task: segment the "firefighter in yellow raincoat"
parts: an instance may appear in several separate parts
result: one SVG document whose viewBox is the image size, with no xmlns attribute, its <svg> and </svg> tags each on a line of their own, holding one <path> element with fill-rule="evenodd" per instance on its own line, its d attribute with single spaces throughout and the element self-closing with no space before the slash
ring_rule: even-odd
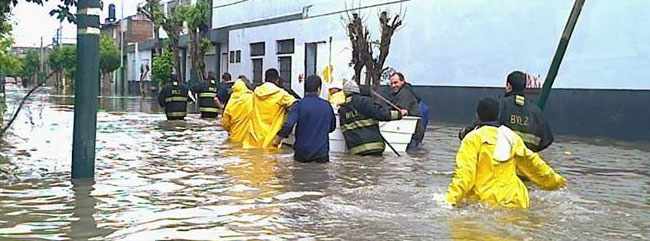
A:
<svg viewBox="0 0 650 241">
<path fill-rule="evenodd" d="M 250 129 L 243 142 L 243 148 L 260 147 L 264 148 L 271 147 L 277 133 L 283 125 L 289 108 L 296 100 L 294 97 L 278 86 L 279 74 L 276 69 L 268 69 L 265 73 L 265 83 L 259 86 L 254 90 L 253 97 L 253 109 L 251 116 Z"/>
<path fill-rule="evenodd" d="M 450 204 L 455 205 L 465 198 L 476 200 L 496 206 L 526 208 L 530 206 L 527 188 L 517 175 L 517 169 L 538 187 L 544 190 L 556 190 L 564 186 L 566 181 L 541 159 L 539 155 L 527 148 L 521 138 L 506 126 L 502 126 L 497 122 L 499 105 L 495 99 L 487 97 L 480 100 L 477 109 L 477 115 L 480 122 L 479 126 L 468 134 L 463 140 L 456 157 L 455 173 L 446 195 L 446 199 Z"/>
<path fill-rule="evenodd" d="M 253 107 L 252 103 L 253 93 L 247 86 L 247 85 L 242 79 L 237 79 L 232 88 L 232 92 L 228 103 L 224 111 L 222 119 L 222 127 L 229 132 L 229 137 L 232 142 L 242 142 L 249 132 L 250 117 Z"/>
</svg>

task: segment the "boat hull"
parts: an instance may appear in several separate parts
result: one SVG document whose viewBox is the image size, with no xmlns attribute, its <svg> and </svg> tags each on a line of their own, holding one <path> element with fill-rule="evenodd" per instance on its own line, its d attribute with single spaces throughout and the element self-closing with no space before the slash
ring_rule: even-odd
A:
<svg viewBox="0 0 650 241">
<path fill-rule="evenodd" d="M 406 116 L 400 120 L 384 122 L 379 122 L 380 131 L 383 137 L 399 152 L 405 152 L 409 142 L 411 141 L 412 136 L 415 131 L 419 117 Z M 337 123 L 337 127 L 334 132 L 329 134 L 330 152 L 341 153 L 346 153 L 347 149 L 344 137 L 340 127 L 340 120 L 337 115 L 336 119 Z M 295 138 L 293 132 L 288 138 L 284 139 L 283 143 L 289 145 L 293 145 Z M 387 146 L 385 152 L 392 152 L 392 150 Z"/>
</svg>

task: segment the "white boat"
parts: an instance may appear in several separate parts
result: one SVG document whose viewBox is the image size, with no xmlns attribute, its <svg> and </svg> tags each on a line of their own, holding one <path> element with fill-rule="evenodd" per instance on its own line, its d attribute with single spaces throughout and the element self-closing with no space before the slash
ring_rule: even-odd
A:
<svg viewBox="0 0 650 241">
<path fill-rule="evenodd" d="M 405 152 L 408 144 L 411 140 L 412 136 L 415 131 L 417 122 L 421 118 L 410 116 L 406 116 L 400 120 L 384 122 L 379 122 L 380 131 L 383 137 L 399 152 Z M 337 127 L 335 131 L 329 134 L 330 152 L 348 152 L 343 134 L 340 128 L 340 119 L 336 113 Z M 285 144 L 292 145 L 295 141 L 294 132 L 282 142 Z M 386 146 L 385 152 L 392 152 L 391 147 Z"/>
</svg>

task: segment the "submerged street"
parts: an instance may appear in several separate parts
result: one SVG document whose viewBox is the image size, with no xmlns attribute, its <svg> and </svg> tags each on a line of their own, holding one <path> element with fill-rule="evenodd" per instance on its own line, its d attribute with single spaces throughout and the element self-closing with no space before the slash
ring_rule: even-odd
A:
<svg viewBox="0 0 650 241">
<path fill-rule="evenodd" d="M 74 182 L 70 180 L 74 97 L 56 94 L 45 87 L 33 95 L 6 136 L 0 142 L 0 240 L 48 239 L 147 240 L 176 239 L 204 240 L 208 239 L 231 240 L 253 239 L 272 240 L 300 239 L 335 240 L 527 240 L 648 240 L 650 235 L 650 144 L 559 136 L 552 146 L 541 154 L 553 168 L 567 179 L 567 187 L 558 192 L 546 192 L 530 187 L 531 208 L 527 210 L 502 209 L 476 204 L 451 209 L 444 207 L 444 194 L 453 174 L 455 154 L 460 143 L 457 137 L 459 126 L 429 125 L 421 150 L 399 157 L 389 153 L 379 157 L 359 157 L 333 153 L 327 164 L 304 164 L 293 161 L 293 151 L 286 146 L 281 152 L 256 149 L 245 150 L 229 142 L 218 121 L 200 120 L 198 114 L 192 114 L 184 121 L 167 121 L 154 99 L 137 97 L 100 97 L 97 130 L 95 182 Z M 9 119 L 26 91 L 10 84 L 1 115 L 5 123 Z"/>
</svg>

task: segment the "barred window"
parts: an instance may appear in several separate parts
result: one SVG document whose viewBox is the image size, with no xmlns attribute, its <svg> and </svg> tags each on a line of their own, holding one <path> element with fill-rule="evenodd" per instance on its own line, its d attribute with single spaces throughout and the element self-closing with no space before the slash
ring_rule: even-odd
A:
<svg viewBox="0 0 650 241">
<path fill-rule="evenodd" d="M 294 52 L 294 39 L 288 39 L 286 40 L 278 40 L 277 43 L 277 54 L 293 54 Z"/>
<path fill-rule="evenodd" d="M 286 87 L 291 87 L 291 74 L 292 70 L 291 65 L 291 57 L 279 57 L 278 60 L 279 71 L 280 75 L 284 81 L 283 80 L 283 85 Z"/>
<path fill-rule="evenodd" d="M 265 54 L 265 43 L 263 42 L 259 42 L 261 43 L 251 43 L 250 46 L 250 55 L 253 56 L 264 56 Z"/>
</svg>

